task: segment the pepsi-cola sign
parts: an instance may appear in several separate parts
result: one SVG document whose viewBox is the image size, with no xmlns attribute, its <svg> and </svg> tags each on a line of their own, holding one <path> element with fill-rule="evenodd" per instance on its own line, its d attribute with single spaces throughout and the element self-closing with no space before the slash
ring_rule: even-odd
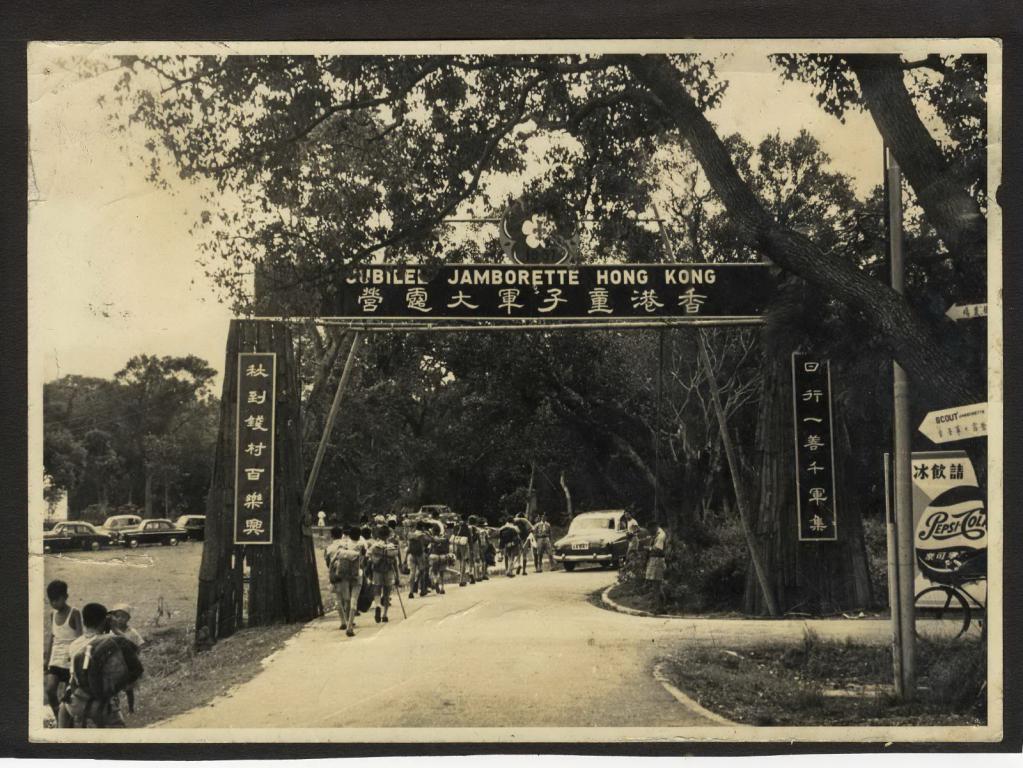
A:
<svg viewBox="0 0 1023 768">
<path fill-rule="evenodd" d="M 988 525 L 986 504 L 971 461 L 965 451 L 913 452 L 911 464 L 913 487 L 914 539 L 917 568 L 915 590 L 917 594 L 933 584 L 958 584 L 982 604 L 986 598 L 986 576 Z M 942 596 L 935 593 L 934 598 L 940 601 Z"/>
<path fill-rule="evenodd" d="M 987 545 L 987 514 L 979 488 L 963 485 L 944 490 L 927 505 L 917 524 L 915 539 L 917 560 L 924 575 L 934 581 L 943 582 L 972 579 L 984 575 L 985 568 L 980 567 Z"/>
</svg>

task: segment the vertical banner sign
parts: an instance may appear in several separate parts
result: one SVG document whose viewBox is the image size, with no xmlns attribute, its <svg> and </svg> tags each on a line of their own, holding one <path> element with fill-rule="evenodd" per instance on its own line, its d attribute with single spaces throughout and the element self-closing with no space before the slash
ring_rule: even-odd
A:
<svg viewBox="0 0 1023 768">
<path fill-rule="evenodd" d="M 913 452 L 912 459 L 914 537 L 916 560 L 915 590 L 916 594 L 935 584 L 958 584 L 981 604 L 986 601 L 987 537 L 986 508 L 972 463 L 964 451 L 936 451 L 932 452 Z M 942 594 L 933 593 L 937 605 L 944 605 Z"/>
<path fill-rule="evenodd" d="M 800 541 L 837 541 L 837 509 L 832 432 L 831 390 L 829 361 L 793 352 L 792 359 L 798 536 Z"/>
<path fill-rule="evenodd" d="M 234 535 L 234 544 L 272 544 L 273 495 L 274 487 L 276 354 L 272 353 L 240 353 L 238 357 L 238 375 Z"/>
</svg>

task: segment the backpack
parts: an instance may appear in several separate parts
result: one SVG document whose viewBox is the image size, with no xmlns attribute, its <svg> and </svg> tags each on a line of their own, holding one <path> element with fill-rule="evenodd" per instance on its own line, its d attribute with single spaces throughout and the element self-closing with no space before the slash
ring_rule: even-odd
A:
<svg viewBox="0 0 1023 768">
<path fill-rule="evenodd" d="M 335 553 L 330 563 L 329 573 L 330 581 L 334 583 L 356 579 L 358 577 L 361 554 L 358 550 L 349 548 L 342 548 Z"/>
<path fill-rule="evenodd" d="M 376 541 L 371 546 L 369 552 L 369 556 L 372 563 L 376 566 L 380 565 L 388 555 L 389 545 L 381 541 Z"/>
<path fill-rule="evenodd" d="M 420 556 L 424 553 L 423 540 L 423 535 L 419 532 L 412 532 L 408 538 L 408 550 L 411 555 L 416 556 Z"/>
<path fill-rule="evenodd" d="M 92 642 L 72 659 L 73 677 L 71 697 L 85 703 L 87 716 L 102 727 L 104 718 L 109 709 L 110 701 L 122 691 L 133 685 L 143 673 L 143 668 L 135 645 L 125 637 L 111 635 Z"/>
</svg>

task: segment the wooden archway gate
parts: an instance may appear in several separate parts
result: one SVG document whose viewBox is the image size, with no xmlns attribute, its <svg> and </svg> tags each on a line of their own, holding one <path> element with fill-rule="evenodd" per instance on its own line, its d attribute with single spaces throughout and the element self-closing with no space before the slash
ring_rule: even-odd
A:
<svg viewBox="0 0 1023 768">
<path fill-rule="evenodd" d="M 219 428 L 206 513 L 206 537 L 200 569 L 196 615 L 196 642 L 201 647 L 232 634 L 240 627 L 310 621 L 323 613 L 313 540 L 306 511 L 361 334 L 404 332 L 487 332 L 536 330 L 661 329 L 683 326 L 759 325 L 760 319 L 692 318 L 683 319 L 662 318 L 640 321 L 489 322 L 485 323 L 407 321 L 371 322 L 333 318 L 314 318 L 316 324 L 341 326 L 355 333 L 310 473 L 306 475 L 303 467 L 299 377 L 294 357 L 292 323 L 309 322 L 309 318 L 232 319 L 227 340 Z M 274 494 L 272 512 L 274 537 L 271 546 L 251 546 L 235 543 L 233 532 L 235 513 L 235 471 L 239 353 L 268 352 L 276 353 Z M 756 574 L 771 614 L 777 613 L 750 523 L 752 513 L 741 484 L 736 484 L 737 504 Z M 711 387 L 721 435 L 729 464 L 736 460 L 723 413 L 716 396 L 717 387 L 705 348 L 704 332 L 700 330 L 700 359 Z"/>
</svg>

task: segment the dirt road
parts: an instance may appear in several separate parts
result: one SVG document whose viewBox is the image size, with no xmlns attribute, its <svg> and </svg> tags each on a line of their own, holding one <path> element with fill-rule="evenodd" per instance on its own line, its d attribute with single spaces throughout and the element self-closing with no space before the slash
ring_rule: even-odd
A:
<svg viewBox="0 0 1023 768">
<path fill-rule="evenodd" d="M 409 616 L 405 621 L 394 604 L 390 624 L 375 625 L 371 616 L 361 616 L 357 637 L 348 639 L 338 628 L 336 615 L 311 623 L 265 664 L 264 672 L 210 704 L 158 725 L 173 728 L 273 727 L 290 728 L 618 726 L 627 727 L 714 725 L 699 713 L 676 700 L 653 676 L 653 666 L 666 649 L 684 639 L 736 648 L 746 635 L 761 641 L 769 636 L 799 639 L 804 631 L 804 621 L 759 622 L 640 618 L 602 610 L 588 601 L 589 594 L 614 582 L 614 572 L 594 570 L 537 574 L 509 579 L 502 577 L 464 588 L 449 586 L 447 595 L 405 600 Z M 883 638 L 884 622 L 813 622 L 823 633 Z"/>
</svg>

